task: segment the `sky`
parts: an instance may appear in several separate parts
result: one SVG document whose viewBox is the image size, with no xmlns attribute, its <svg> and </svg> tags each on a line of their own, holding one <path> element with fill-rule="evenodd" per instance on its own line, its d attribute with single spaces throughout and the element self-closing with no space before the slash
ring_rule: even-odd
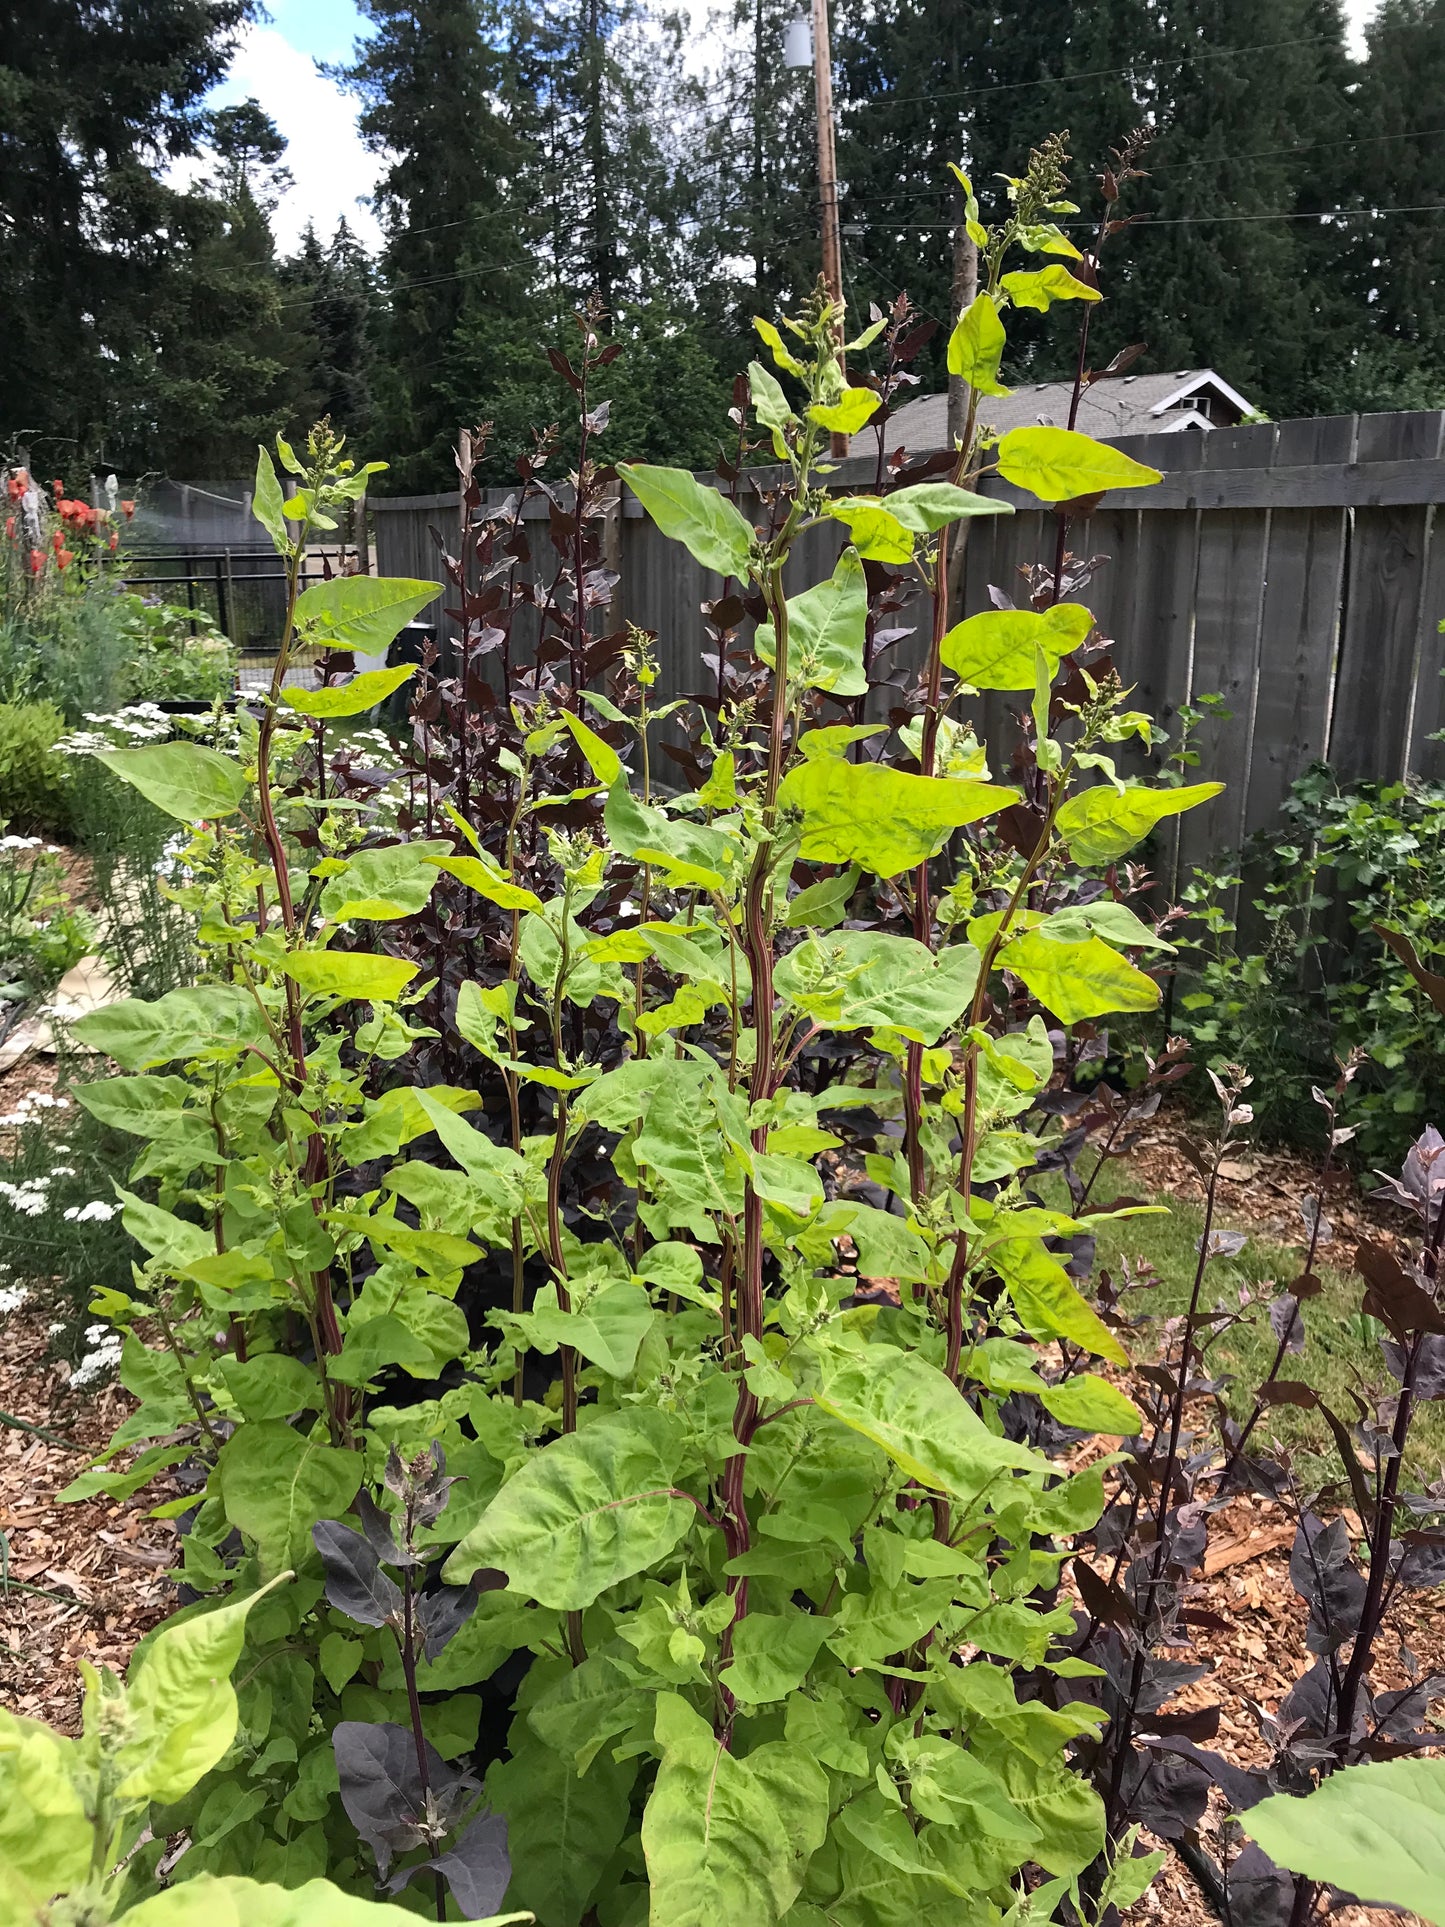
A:
<svg viewBox="0 0 1445 1927">
<path fill-rule="evenodd" d="M 295 183 L 276 208 L 273 220 L 281 252 L 291 252 L 309 220 L 326 240 L 343 214 L 365 244 L 374 248 L 380 240 L 380 228 L 365 202 L 385 162 L 367 149 L 356 130 L 358 103 L 319 71 L 317 63 L 345 61 L 365 24 L 353 0 L 267 0 L 270 21 L 247 28 L 227 77 L 212 94 L 212 105 L 222 106 L 253 96 L 270 115 L 288 143 L 286 161 Z M 1377 0 L 1344 0 L 1354 49 L 1362 48 L 1364 25 L 1375 11 Z M 700 14 L 705 0 L 691 0 Z"/>
</svg>

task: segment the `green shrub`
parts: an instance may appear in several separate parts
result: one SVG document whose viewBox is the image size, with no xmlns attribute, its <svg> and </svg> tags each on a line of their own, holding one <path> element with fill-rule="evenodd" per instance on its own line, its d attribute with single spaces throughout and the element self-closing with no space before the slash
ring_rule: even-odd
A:
<svg viewBox="0 0 1445 1927">
<path fill-rule="evenodd" d="M 39 830 L 59 834 L 67 833 L 72 823 L 71 772 L 66 757 L 55 748 L 65 729 L 65 718 L 54 703 L 39 701 L 0 703 L 0 815 L 25 831 Z"/>
<path fill-rule="evenodd" d="M 1195 914 L 1174 1009 L 1175 1027 L 1191 1037 L 1208 1063 L 1247 1062 L 1255 1078 L 1252 1098 L 1260 1128 L 1273 1137 L 1315 1143 L 1321 1129 L 1310 1086 L 1333 1081 L 1335 1060 L 1361 1049 L 1366 1061 L 1347 1098 L 1347 1121 L 1358 1128 L 1358 1149 L 1368 1164 L 1392 1163 L 1445 1100 L 1445 1064 L 1438 1024 L 1408 972 L 1375 932 L 1380 923 L 1403 931 L 1427 964 L 1445 951 L 1445 786 L 1417 782 L 1341 786 L 1328 768 L 1318 764 L 1295 782 L 1283 810 L 1284 826 L 1259 833 L 1242 854 L 1215 871 L 1196 870 L 1182 897 Z M 1241 910 L 1231 915 L 1236 889 Z"/>
<path fill-rule="evenodd" d="M 19 1002 L 50 991 L 89 948 L 92 932 L 90 919 L 70 907 L 64 886 L 64 871 L 55 850 L 42 850 L 40 838 L 0 833 L 0 1003 Z"/>
<path fill-rule="evenodd" d="M 212 701 L 231 693 L 235 683 L 236 653 L 225 636 L 204 612 L 166 603 L 154 603 L 135 593 L 118 598 L 115 605 L 118 629 L 128 648 L 123 670 L 126 702 L 177 700 Z"/>
</svg>

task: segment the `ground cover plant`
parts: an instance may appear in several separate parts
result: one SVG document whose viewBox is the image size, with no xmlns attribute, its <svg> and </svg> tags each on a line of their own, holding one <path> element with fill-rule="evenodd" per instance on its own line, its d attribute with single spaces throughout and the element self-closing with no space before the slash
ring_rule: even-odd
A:
<svg viewBox="0 0 1445 1927">
<path fill-rule="evenodd" d="M 140 1141 L 117 1206 L 143 1256 L 95 1299 L 138 1407 L 68 1495 L 129 1494 L 174 1475 L 187 1603 L 139 1652 L 128 1691 L 98 1680 L 78 1751 L 0 1714 L 18 1920 L 59 1892 L 77 1917 L 339 1919 L 372 1904 L 451 1919 L 520 1909 L 546 1926 L 1104 1922 L 1146 1889 L 1158 1864 L 1138 1828 L 1184 1841 L 1199 1785 L 1297 1790 L 1310 1763 L 1352 1763 L 1361 1706 L 1396 1746 L 1410 1744 L 1431 1693 L 1370 1699 L 1367 1666 L 1400 1574 L 1396 1524 L 1417 1503 L 1424 1573 L 1435 1501 L 1400 1487 L 1412 1409 L 1435 1385 L 1433 1255 L 1411 1282 L 1371 1257 L 1370 1300 L 1403 1387 L 1389 1422 L 1368 1411 L 1340 1449 L 1369 1548 L 1368 1576 L 1303 1494 L 1301 1571 L 1328 1622 L 1303 1750 L 1291 1725 L 1274 1775 L 1232 1780 L 1162 1708 L 1182 1676 L 1183 1592 L 1216 1492 L 1257 1479 L 1291 1491 L 1263 1412 L 1314 1395 L 1281 1371 L 1315 1283 L 1313 1246 L 1277 1317 L 1279 1353 L 1253 1415 L 1199 1441 L 1207 1268 L 1223 1253 L 1207 1204 L 1189 1302 L 1162 1361 L 1121 1386 L 1135 1313 L 1124 1280 L 1088 1282 L 1099 1232 L 1151 1207 L 1097 1195 L 1098 1164 L 1123 1153 L 1183 1066 L 1170 1048 L 1128 1089 L 1099 1081 L 1111 1016 L 1154 1010 L 1168 949 L 1127 860 L 1156 825 L 1217 793 L 1218 784 L 1125 782 L 1115 759 L 1150 738 L 1080 600 L 1089 568 L 1068 551 L 1070 505 L 1156 473 L 1067 428 L 966 436 L 945 472 L 884 464 L 870 494 L 829 488 L 825 443 L 879 413 L 889 385 L 846 381 L 839 314 L 822 295 L 780 325 L 761 319 L 740 436 L 765 438 L 781 470 L 762 527 L 686 471 L 625 465 L 617 472 L 662 527 L 721 577 L 713 699 L 675 795 L 652 782 L 649 639 L 594 633 L 608 591 L 598 529 L 613 474 L 590 453 L 595 330 L 566 369 L 585 423 L 575 495 L 548 482 L 560 576 L 540 596 L 534 665 L 488 698 L 470 654 L 502 652 L 521 574 L 519 517 L 478 516 L 453 567 L 464 632 L 455 675 L 431 664 L 412 716 L 420 757 L 403 796 L 349 725 L 407 681 L 406 667 L 286 689 L 294 648 L 380 652 L 435 585 L 347 576 L 299 590 L 302 552 L 367 486 L 330 424 L 258 461 L 255 507 L 291 577 L 286 627 L 269 695 L 221 736 L 93 746 L 102 769 L 185 830 L 170 894 L 194 927 L 196 981 L 91 1014 L 74 1031 L 106 1071 L 73 1093 L 94 1123 Z M 982 281 L 948 348 L 975 393 L 996 391 L 1012 312 L 1092 299 L 1131 149 L 1124 149 L 1089 256 L 1066 241 L 1062 145 L 1037 152 L 989 228 L 964 181 Z M 1008 511 L 975 485 L 992 471 L 1060 508 L 1057 562 L 982 616 L 950 619 L 950 556 L 972 517 Z M 891 727 L 853 719 L 907 581 L 922 593 L 927 660 Z M 824 520 L 847 534 L 830 575 L 786 595 L 782 574 L 801 531 Z M 1315 1894 L 1264 1863 L 1257 1919 L 1302 1922 Z M 963 709 L 982 690 L 1014 698 L 1012 736 L 981 745 Z M 1215 1172 L 1248 1119 L 1242 1073 L 1221 1086 L 1227 1123 L 1200 1166 Z M 1405 1179 L 1435 1252 L 1442 1223 L 1427 1145 Z M 846 345 L 906 363 L 905 309 Z M 1073 1462 L 1095 1432 L 1128 1448 Z"/>
</svg>

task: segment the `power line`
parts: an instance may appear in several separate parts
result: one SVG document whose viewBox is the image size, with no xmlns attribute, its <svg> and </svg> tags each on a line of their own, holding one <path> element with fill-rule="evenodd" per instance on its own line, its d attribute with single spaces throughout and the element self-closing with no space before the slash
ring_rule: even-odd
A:
<svg viewBox="0 0 1445 1927">
<path fill-rule="evenodd" d="M 1436 204 L 1352 209 L 1337 208 L 1312 211 L 1208 214 L 1177 217 L 1143 217 L 1139 225 L 1151 227 L 1247 222 L 1348 220 L 1406 214 L 1445 212 L 1445 202 Z M 910 223 L 882 222 L 875 224 L 892 232 L 953 232 L 956 222 Z M 1062 225 L 1092 231 L 1095 223 L 1067 223 Z"/>
</svg>

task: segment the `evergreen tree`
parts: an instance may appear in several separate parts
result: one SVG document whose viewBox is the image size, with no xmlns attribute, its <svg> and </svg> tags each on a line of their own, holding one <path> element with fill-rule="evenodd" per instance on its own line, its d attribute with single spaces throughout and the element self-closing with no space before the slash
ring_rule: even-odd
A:
<svg viewBox="0 0 1445 1927">
<path fill-rule="evenodd" d="M 298 333 L 304 331 L 305 349 L 293 404 L 293 419 L 312 422 L 324 415 L 359 448 L 371 441 L 372 405 L 374 271 L 369 257 L 343 216 L 328 247 L 324 248 L 309 222 L 297 253 L 282 265 L 283 308 Z"/>
<path fill-rule="evenodd" d="M 1321 395 L 1322 406 L 1365 410 L 1445 407 L 1445 217 L 1440 212 L 1440 156 L 1445 117 L 1445 4 L 1440 0 L 1385 0 L 1367 32 L 1367 59 L 1352 105 L 1349 180 L 1357 206 L 1369 216 L 1349 224 L 1346 278 L 1353 335 L 1339 367 Z"/>
<path fill-rule="evenodd" d="M 6 293 L 5 351 L 0 357 L 0 430 L 29 444 L 38 467 L 82 471 L 93 453 L 124 467 L 137 456 L 116 418 L 117 388 L 133 356 L 146 367 L 175 307 L 178 280 L 192 239 L 214 236 L 215 218 L 199 204 L 206 197 L 173 192 L 160 179 L 166 162 L 198 152 L 207 130 L 203 97 L 224 72 L 239 30 L 252 11 L 252 0 L 129 0 L 105 6 L 68 0 L 0 0 L 0 282 Z M 131 416 L 130 427 L 149 433 L 144 417 Z"/>
</svg>

